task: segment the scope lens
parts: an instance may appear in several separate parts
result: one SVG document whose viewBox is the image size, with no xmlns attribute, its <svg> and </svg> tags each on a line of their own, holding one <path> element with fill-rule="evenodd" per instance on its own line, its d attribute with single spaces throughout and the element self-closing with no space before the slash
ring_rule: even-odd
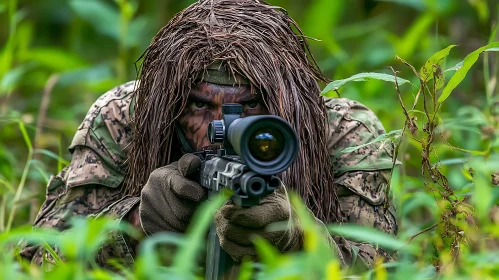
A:
<svg viewBox="0 0 499 280">
<path fill-rule="evenodd" d="M 249 149 L 251 154 L 257 159 L 263 161 L 271 161 L 275 159 L 283 152 L 284 146 L 284 138 L 282 134 L 279 130 L 271 128 L 262 128 L 255 131 L 249 140 Z"/>
</svg>

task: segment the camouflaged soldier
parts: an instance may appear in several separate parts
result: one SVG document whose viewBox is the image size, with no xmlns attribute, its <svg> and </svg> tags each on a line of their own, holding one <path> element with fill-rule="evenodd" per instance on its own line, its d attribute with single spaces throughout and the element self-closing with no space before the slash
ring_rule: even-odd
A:
<svg viewBox="0 0 499 280">
<path fill-rule="evenodd" d="M 379 120 L 369 109 L 357 102 L 342 98 L 326 100 L 320 97 L 318 81 L 326 81 L 309 52 L 305 37 L 292 19 L 281 9 L 256 0 L 201 0 L 176 15 L 154 38 L 144 54 L 139 81 L 121 85 L 106 93 L 93 104 L 71 143 L 72 162 L 62 172 L 51 178 L 47 188 L 47 196 L 34 225 L 67 230 L 70 217 L 108 215 L 120 220 L 128 221 L 149 235 L 161 231 L 184 232 L 196 207 L 206 198 L 206 191 L 188 177 L 199 167 L 199 160 L 189 152 L 211 148 L 206 137 L 206 128 L 210 120 L 221 118 L 221 104 L 238 102 L 244 106 L 243 116 L 269 114 L 280 115 L 295 128 L 300 139 L 300 153 L 295 163 L 281 176 L 285 186 L 301 196 L 320 224 L 347 222 L 374 227 L 390 234 L 396 234 L 397 225 L 393 209 L 383 207 L 389 199 L 385 193 L 392 164 L 392 151 L 390 145 L 370 144 L 350 152 L 342 152 L 345 148 L 368 143 L 385 132 Z M 242 209 L 228 202 L 216 213 L 215 221 L 222 246 L 235 260 L 256 253 L 250 241 L 251 234 L 261 235 L 283 252 L 301 249 L 304 232 L 295 226 L 281 232 L 266 232 L 265 227 L 269 224 L 295 218 L 286 193 L 277 192 L 263 200 L 261 205 Z M 360 265 L 370 267 L 378 255 L 389 261 L 390 256 L 381 248 L 328 235 L 329 242 L 336 250 L 344 265 Z M 135 254 L 135 240 L 114 232 L 112 240 L 100 251 L 98 262 L 105 267 L 109 258 L 117 258 L 125 265 L 132 265 Z M 43 262 L 44 248 L 26 247 L 22 254 L 36 263 Z"/>
</svg>

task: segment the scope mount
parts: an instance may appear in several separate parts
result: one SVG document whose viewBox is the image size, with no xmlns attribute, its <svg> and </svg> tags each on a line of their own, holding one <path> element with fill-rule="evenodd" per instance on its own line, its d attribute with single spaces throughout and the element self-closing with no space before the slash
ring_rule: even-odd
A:
<svg viewBox="0 0 499 280">
<path fill-rule="evenodd" d="M 236 155 L 232 145 L 229 141 L 227 133 L 229 128 L 233 121 L 240 118 L 243 111 L 243 105 L 236 103 L 228 103 L 222 105 L 222 120 L 215 120 L 210 123 L 208 129 L 208 135 L 209 139 L 212 144 L 222 144 L 222 146 L 226 155 Z"/>
</svg>

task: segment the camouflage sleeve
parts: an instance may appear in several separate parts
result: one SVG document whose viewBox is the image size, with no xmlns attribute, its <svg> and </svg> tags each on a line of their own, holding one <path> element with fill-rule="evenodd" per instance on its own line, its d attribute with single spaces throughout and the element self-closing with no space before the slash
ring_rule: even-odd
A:
<svg viewBox="0 0 499 280">
<path fill-rule="evenodd" d="M 124 197 L 121 193 L 121 187 L 124 177 L 124 163 L 126 159 L 126 149 L 131 140 L 130 116 L 132 112 L 131 103 L 131 98 L 135 83 L 131 82 L 112 89 L 100 97 L 92 106 L 77 131 L 69 148 L 72 155 L 71 163 L 58 174 L 50 179 L 46 192 L 46 198 L 34 222 L 34 227 L 48 227 L 63 231 L 69 228 L 68 221 L 75 216 L 82 216 L 93 217 L 105 215 L 110 216 L 119 221 L 138 203 L 138 197 Z M 21 255 L 35 263 L 41 264 L 44 260 L 44 249 L 27 245 L 22 250 Z M 132 254 L 123 246 L 114 248 L 102 250 L 101 255 L 120 256 L 125 260 L 130 260 Z M 122 246 L 125 238 L 118 233 L 113 233 L 111 238 Z"/>
<path fill-rule="evenodd" d="M 329 129 L 328 134 L 328 148 L 332 161 L 335 174 L 335 183 L 340 204 L 342 222 L 351 223 L 373 227 L 392 235 L 397 235 L 397 223 L 395 215 L 395 210 L 392 204 L 388 203 L 389 207 L 385 208 L 385 202 L 389 202 L 390 198 L 386 193 L 388 181 L 393 164 L 393 151 L 391 143 L 380 142 L 362 146 L 373 141 L 377 136 L 386 133 L 381 123 L 371 110 L 359 103 L 345 98 L 338 98 L 326 100 L 328 112 Z M 346 240 L 340 236 L 334 238 L 347 264 L 354 266 L 362 266 L 370 268 L 378 255 L 387 260 L 393 259 L 382 248 L 378 248 L 366 243 L 362 243 Z M 345 152 L 345 148 L 360 146 L 361 147 L 352 151 Z"/>
</svg>

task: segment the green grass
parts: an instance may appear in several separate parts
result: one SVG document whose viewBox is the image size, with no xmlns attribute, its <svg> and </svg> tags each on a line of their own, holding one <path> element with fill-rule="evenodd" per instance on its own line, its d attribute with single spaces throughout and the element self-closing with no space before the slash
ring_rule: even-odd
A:
<svg viewBox="0 0 499 280">
<path fill-rule="evenodd" d="M 257 264 L 246 261 L 239 279 L 297 279 L 350 277 L 354 275 L 363 279 L 398 279 L 459 278 L 493 279 L 499 272 L 499 214 L 490 209 L 498 205 L 499 191 L 493 176 L 499 172 L 499 95 L 498 22 L 499 5 L 490 1 L 345 1 L 299 1 L 275 0 L 270 3 L 285 7 L 303 28 L 305 33 L 322 41 L 311 41 L 312 51 L 325 74 L 336 82 L 323 86 L 325 94 L 358 100 L 370 107 L 380 118 L 388 132 L 374 141 L 395 146 L 403 167 L 392 174 L 390 192 L 397 210 L 399 232 L 397 237 L 387 236 L 377 231 L 353 226 L 328 225 L 330 232 L 397 250 L 398 262 L 385 264 L 379 262 L 371 271 L 363 272 L 340 267 L 335 255 L 325 248 L 322 229 L 316 227 L 297 196 L 292 199 L 306 233 L 305 250 L 282 256 L 263 239 L 255 239 L 261 261 Z M 32 231 L 30 226 L 44 196 L 48 177 L 57 173 L 71 160 L 66 149 L 89 107 L 103 92 L 118 84 L 135 78 L 134 63 L 156 33 L 175 12 L 193 2 L 189 0 L 152 2 L 124 0 L 60 1 L 10 0 L 0 3 L 0 156 L 0 251 L 0 270 L 5 279 L 91 279 L 200 278 L 195 259 L 204 244 L 204 233 L 211 221 L 211 214 L 222 201 L 216 200 L 204 206 L 186 236 L 163 234 L 146 239 L 141 246 L 134 268 L 124 268 L 115 263 L 120 273 L 105 271 L 95 265 L 94 258 L 108 231 L 122 229 L 134 235 L 128 227 L 105 220 L 75 220 L 73 229 L 62 235 L 43 230 Z M 19 260 L 17 244 L 22 239 L 44 246 L 58 265 L 48 272 Z M 159 244 L 179 245 L 172 265 L 165 267 L 156 251 Z M 67 260 L 59 260 L 55 251 L 63 252 Z M 254 266 L 260 267 L 260 273 L 251 276 Z M 49 101 L 45 108 L 41 105 L 44 98 Z"/>
</svg>

